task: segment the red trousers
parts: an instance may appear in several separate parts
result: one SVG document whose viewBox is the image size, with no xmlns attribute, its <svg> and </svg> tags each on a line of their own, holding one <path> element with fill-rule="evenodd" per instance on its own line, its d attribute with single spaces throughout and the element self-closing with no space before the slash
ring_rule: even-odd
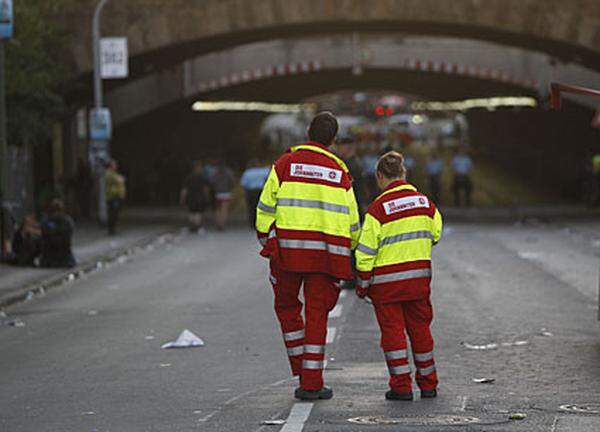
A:
<svg viewBox="0 0 600 432">
<path fill-rule="evenodd" d="M 323 371 L 325 364 L 325 353 L 328 313 L 334 308 L 339 296 L 339 288 L 336 284 L 337 280 L 327 274 L 313 273 L 304 274 L 287 272 L 279 268 L 277 264 L 271 262 L 271 272 L 270 279 L 273 286 L 275 296 L 274 305 L 276 314 L 280 324 L 293 376 L 300 376 L 301 387 L 306 390 L 320 390 L 323 386 Z M 303 305 L 299 298 L 300 288 L 304 284 L 305 314 L 306 324 L 302 316 Z"/>
<path fill-rule="evenodd" d="M 421 390 L 431 390 L 436 389 L 438 383 L 433 354 L 434 341 L 431 334 L 430 327 L 433 317 L 432 305 L 429 299 L 383 304 L 375 304 L 375 310 L 381 331 L 381 346 L 383 350 L 390 374 L 390 388 L 399 393 L 407 393 L 412 392 L 411 370 L 408 361 L 406 332 L 410 340 L 414 361 L 417 370 L 416 379 L 418 385 Z"/>
</svg>

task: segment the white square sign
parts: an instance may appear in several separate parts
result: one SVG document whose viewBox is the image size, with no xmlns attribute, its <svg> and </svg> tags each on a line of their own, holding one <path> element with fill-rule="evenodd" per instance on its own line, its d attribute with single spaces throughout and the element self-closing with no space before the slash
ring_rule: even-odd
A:
<svg viewBox="0 0 600 432">
<path fill-rule="evenodd" d="M 129 73 L 128 62 L 128 49 L 127 38 L 119 37 L 110 37 L 108 38 L 102 38 L 100 42 L 100 51 L 101 77 L 104 79 L 110 79 L 127 78 Z"/>
</svg>

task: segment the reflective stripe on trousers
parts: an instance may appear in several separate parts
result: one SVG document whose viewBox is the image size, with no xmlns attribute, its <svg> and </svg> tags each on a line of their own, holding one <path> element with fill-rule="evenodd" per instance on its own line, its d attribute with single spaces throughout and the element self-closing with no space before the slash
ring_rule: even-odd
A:
<svg viewBox="0 0 600 432">
<path fill-rule="evenodd" d="M 302 355 L 304 351 L 304 347 L 302 345 L 294 347 L 288 348 L 287 347 L 287 352 L 288 356 L 292 357 L 294 356 L 298 356 Z"/>
<path fill-rule="evenodd" d="M 283 335 L 284 339 L 286 342 L 298 340 L 303 339 L 305 336 L 305 331 L 306 330 L 302 329 L 297 331 L 285 333 Z"/>
<path fill-rule="evenodd" d="M 321 345 L 314 345 L 306 344 L 308 345 L 304 345 L 304 353 L 309 354 L 324 354 L 325 352 L 325 346 Z"/>
<path fill-rule="evenodd" d="M 324 369 L 324 361 L 308 360 L 303 360 L 302 365 L 303 369 L 321 370 Z"/>
<path fill-rule="evenodd" d="M 397 366 L 388 366 L 389 372 L 392 375 L 397 375 L 410 374 L 411 370 L 409 365 L 401 365 Z"/>
<path fill-rule="evenodd" d="M 417 369 L 420 375 L 423 376 L 427 376 L 431 374 L 436 371 L 436 369 L 435 365 L 431 365 L 431 366 L 425 368 L 421 368 L 417 367 Z"/>
<path fill-rule="evenodd" d="M 429 351 L 431 352 L 423 353 L 414 353 L 414 357 L 415 361 L 420 362 L 424 362 L 428 361 L 433 360 L 433 351 Z"/>
<path fill-rule="evenodd" d="M 407 350 L 405 349 L 400 349 L 402 350 L 389 351 L 384 353 L 386 360 L 394 360 L 403 359 L 407 358 Z"/>
</svg>

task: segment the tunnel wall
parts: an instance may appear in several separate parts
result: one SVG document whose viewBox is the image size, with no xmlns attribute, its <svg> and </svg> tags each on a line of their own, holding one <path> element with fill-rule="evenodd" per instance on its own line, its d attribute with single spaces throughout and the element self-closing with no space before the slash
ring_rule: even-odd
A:
<svg viewBox="0 0 600 432">
<path fill-rule="evenodd" d="M 591 149 L 600 145 L 600 131 L 591 127 L 592 112 L 581 108 L 568 107 L 562 111 L 529 110 L 525 111 L 474 111 L 467 114 L 470 130 L 470 143 L 477 155 L 495 164 L 510 175 L 514 175 L 541 192 L 564 199 L 576 200 L 581 198 Z"/>
</svg>

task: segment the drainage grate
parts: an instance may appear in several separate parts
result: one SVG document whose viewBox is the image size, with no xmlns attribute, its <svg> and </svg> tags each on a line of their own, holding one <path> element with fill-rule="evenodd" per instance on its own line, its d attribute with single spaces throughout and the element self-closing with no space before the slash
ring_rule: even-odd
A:
<svg viewBox="0 0 600 432">
<path fill-rule="evenodd" d="M 483 423 L 488 424 L 493 424 L 488 421 L 483 422 L 480 418 L 468 416 L 444 415 L 436 415 L 434 416 L 409 416 L 393 418 L 389 418 L 380 416 L 366 416 L 351 418 L 347 420 L 351 423 L 365 425 L 402 425 L 425 426 L 438 426 L 453 425 L 457 426 Z"/>
</svg>

